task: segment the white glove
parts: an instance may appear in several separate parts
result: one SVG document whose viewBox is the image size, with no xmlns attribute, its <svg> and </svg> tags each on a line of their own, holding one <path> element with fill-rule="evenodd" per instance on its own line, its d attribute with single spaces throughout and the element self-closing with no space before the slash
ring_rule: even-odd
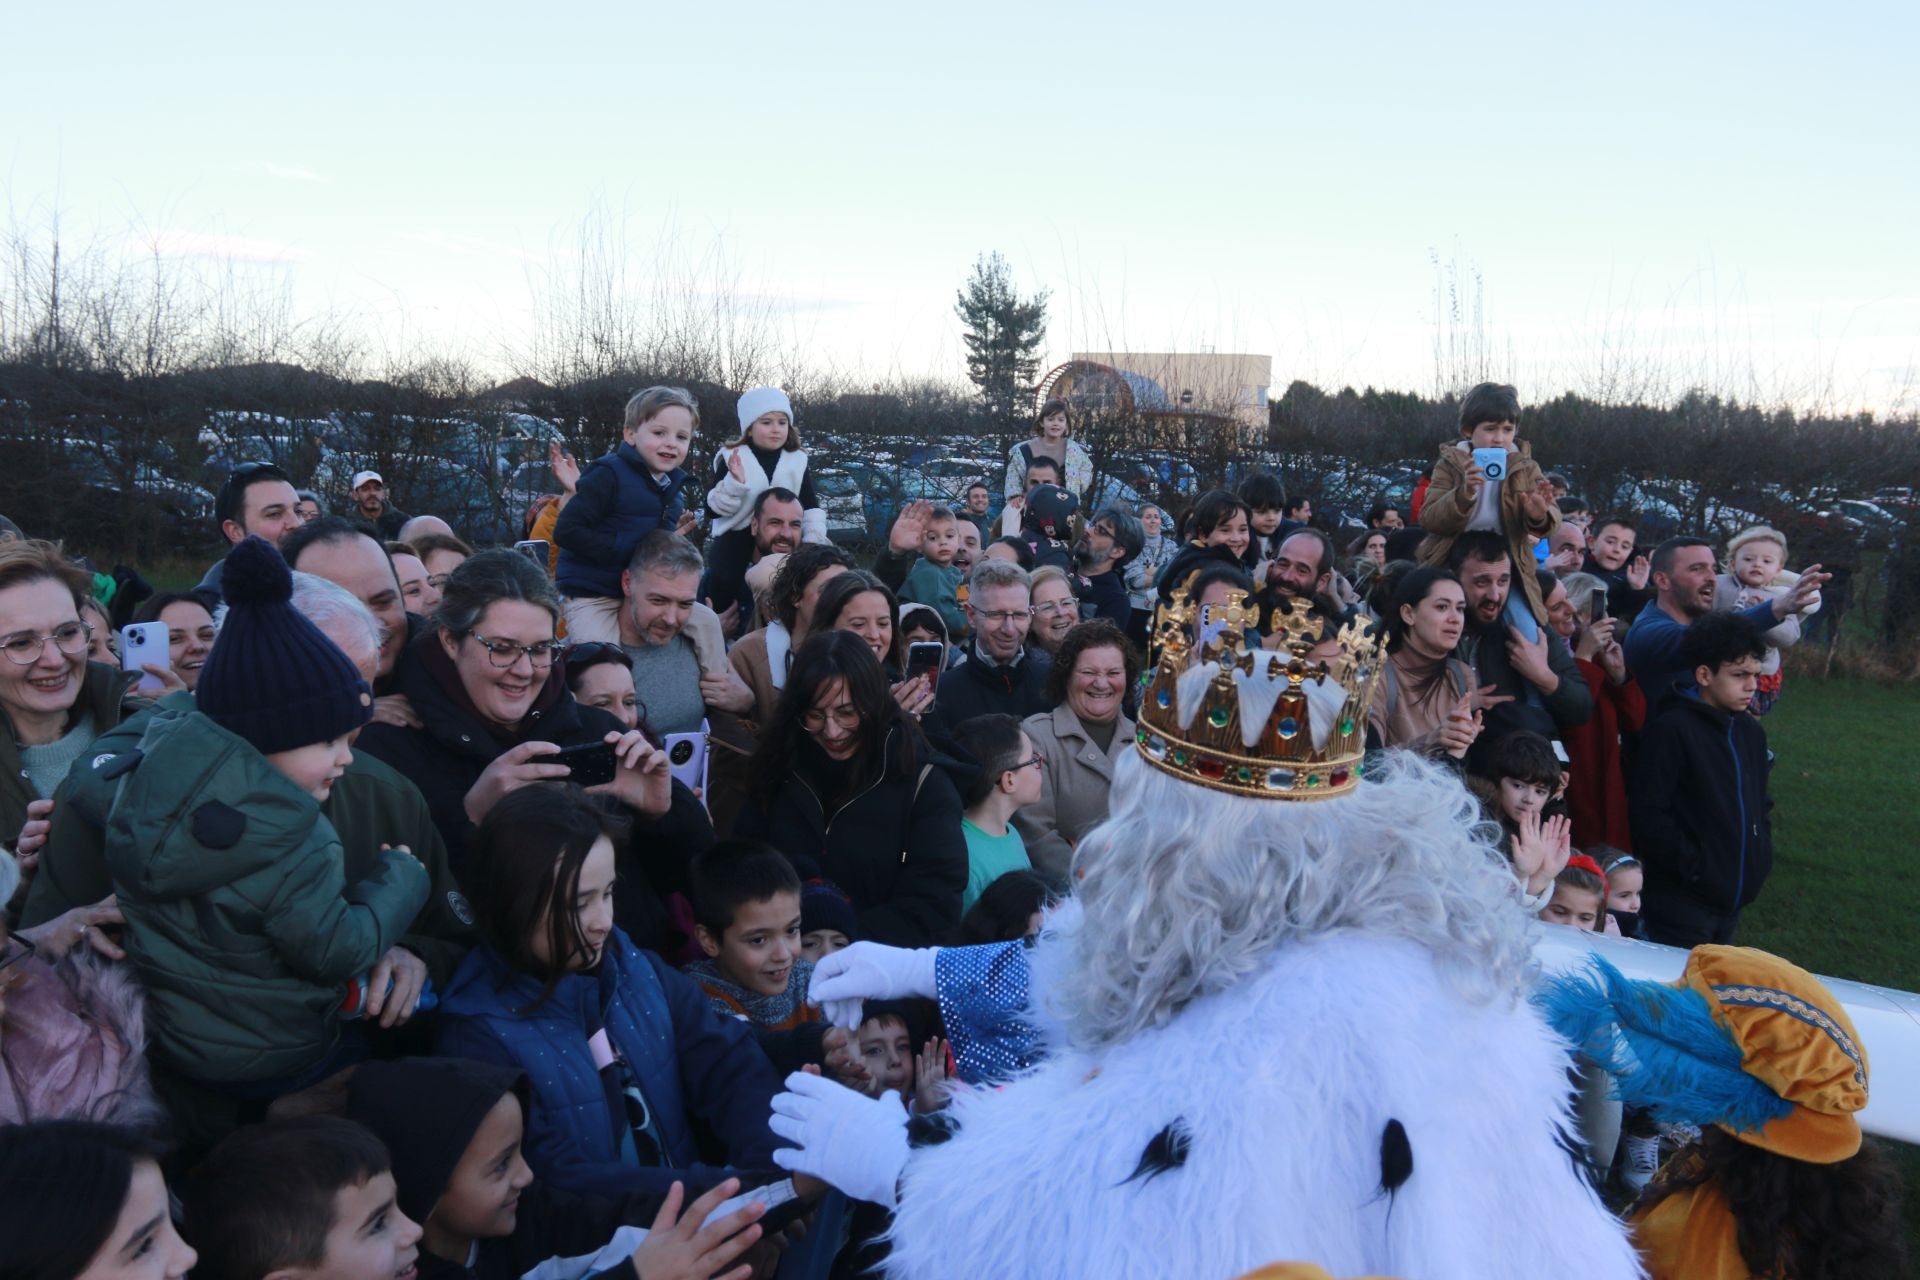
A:
<svg viewBox="0 0 1920 1280">
<path fill-rule="evenodd" d="M 853 1198 L 892 1208 L 896 1203 L 897 1185 L 908 1158 L 907 1111 L 898 1095 L 888 1092 L 875 1100 L 828 1079 L 798 1071 L 786 1078 L 787 1091 L 773 1097 L 770 1130 L 797 1146 L 777 1149 L 771 1159 L 784 1170 L 814 1176 Z"/>
<path fill-rule="evenodd" d="M 936 996 L 935 963 L 937 948 L 903 949 L 870 942 L 856 942 L 819 960 L 813 971 L 807 1001 L 821 1008 L 829 1022 L 853 1032 L 862 1022 L 861 1006 L 864 1001 Z"/>
</svg>

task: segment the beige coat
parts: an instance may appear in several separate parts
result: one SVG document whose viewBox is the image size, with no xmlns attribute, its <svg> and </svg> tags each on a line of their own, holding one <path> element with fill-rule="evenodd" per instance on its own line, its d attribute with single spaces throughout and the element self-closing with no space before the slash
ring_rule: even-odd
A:
<svg viewBox="0 0 1920 1280">
<path fill-rule="evenodd" d="M 1102 752 L 1065 701 L 1051 711 L 1028 716 L 1021 725 L 1045 761 L 1042 794 L 1038 802 L 1014 813 L 1013 823 L 1023 837 L 1033 867 L 1047 877 L 1066 884 L 1074 847 L 1089 829 L 1108 816 L 1110 789 L 1117 760 L 1124 751 L 1132 749 L 1135 722 L 1121 715 L 1108 751 Z"/>
<path fill-rule="evenodd" d="M 1500 493 L 1502 524 L 1514 570 L 1514 588 L 1522 591 L 1537 621 L 1544 627 L 1548 621 L 1537 579 L 1538 566 L 1527 538 L 1528 533 L 1549 539 L 1562 520 L 1556 506 L 1550 506 L 1544 523 L 1529 525 L 1522 496 L 1537 489 L 1544 477 L 1540 467 L 1531 459 L 1529 442 L 1514 441 L 1518 459 L 1513 461 Z M 1456 537 L 1465 532 L 1476 503 L 1466 484 L 1466 468 L 1471 459 L 1471 451 L 1458 442 L 1442 446 L 1421 509 L 1419 522 L 1429 535 L 1419 547 L 1418 560 L 1423 566 L 1445 565 Z"/>
</svg>

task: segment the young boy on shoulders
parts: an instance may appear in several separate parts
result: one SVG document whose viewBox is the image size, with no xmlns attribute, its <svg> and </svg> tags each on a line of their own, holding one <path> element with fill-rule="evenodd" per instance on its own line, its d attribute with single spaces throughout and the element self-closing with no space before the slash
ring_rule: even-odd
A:
<svg viewBox="0 0 1920 1280">
<path fill-rule="evenodd" d="M 928 605 L 939 614 L 950 635 L 963 634 L 967 628 L 967 620 L 958 595 L 964 572 L 954 563 L 960 543 L 958 520 L 949 508 L 936 505 L 927 516 L 925 533 L 920 557 L 909 570 L 900 592 L 900 601 Z"/>
<path fill-rule="evenodd" d="M 1419 560 L 1424 565 L 1445 564 L 1456 537 L 1469 530 L 1493 530 L 1503 534 L 1514 566 L 1533 565 L 1532 540 L 1550 537 L 1561 521 L 1551 486 L 1531 456 L 1529 444 L 1516 438 L 1521 407 L 1515 387 L 1483 382 L 1470 389 L 1462 399 L 1459 417 L 1461 440 L 1442 446 L 1420 509 L 1419 522 L 1429 535 L 1420 547 Z M 1545 604 L 1533 572 L 1515 574 L 1519 588 L 1508 600 L 1507 619 L 1529 641 L 1546 622 Z M 1500 475 L 1490 474 L 1479 460 L 1498 453 Z"/>
<path fill-rule="evenodd" d="M 638 391 L 625 406 L 620 445 L 585 468 L 553 531 L 559 551 L 555 581 L 567 602 L 567 634 L 574 643 L 618 641 L 618 613 L 623 601 L 622 576 L 640 540 L 658 527 L 685 534 L 695 522 L 683 512 L 681 492 L 689 477 L 683 466 L 699 421 L 697 402 L 682 388 L 658 386 Z"/>
<path fill-rule="evenodd" d="M 1645 897 L 1641 919 L 1649 940 L 1676 946 L 1733 942 L 1741 910 L 1757 896 L 1772 866 L 1769 776 L 1772 759 L 1760 721 L 1748 714 L 1767 646 L 1761 630 L 1744 615 L 1716 611 L 1696 619 L 1682 637 L 1682 653 L 1697 686 L 1663 702 L 1642 733 L 1629 786 L 1629 807 L 1635 852 L 1644 870 Z"/>
</svg>

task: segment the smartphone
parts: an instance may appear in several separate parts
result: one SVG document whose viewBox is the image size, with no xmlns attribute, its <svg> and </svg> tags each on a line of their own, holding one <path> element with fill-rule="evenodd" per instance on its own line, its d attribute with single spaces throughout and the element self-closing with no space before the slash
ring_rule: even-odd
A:
<svg viewBox="0 0 1920 1280">
<path fill-rule="evenodd" d="M 550 563 L 550 546 L 548 540 L 521 540 L 514 543 L 514 550 L 526 556 L 545 571 Z"/>
<path fill-rule="evenodd" d="M 1608 591 L 1604 586 L 1593 591 L 1589 607 L 1589 621 L 1597 623 L 1609 615 L 1609 598 Z"/>
<path fill-rule="evenodd" d="M 564 748 L 556 754 L 534 758 L 536 762 L 562 764 L 569 768 L 571 781 L 583 787 L 590 787 L 611 782 L 617 774 L 618 762 L 614 746 L 607 743 L 590 743 Z"/>
<path fill-rule="evenodd" d="M 1479 467 L 1488 481 L 1498 482 L 1504 479 L 1507 466 L 1507 450 L 1500 448 L 1482 448 L 1472 450 L 1473 460 Z"/>
<path fill-rule="evenodd" d="M 905 678 L 911 680 L 923 674 L 928 675 L 932 687 L 937 688 L 945 647 L 938 641 L 912 642 L 908 647 L 908 657 Z"/>
<path fill-rule="evenodd" d="M 662 742 L 667 755 L 671 774 L 684 785 L 700 794 L 704 803 L 706 793 L 708 766 L 708 723 L 703 720 L 701 731 L 667 735 Z"/>
<path fill-rule="evenodd" d="M 134 691 L 145 694 L 158 694 L 168 687 L 161 681 L 141 669 L 147 664 L 171 670 L 169 626 L 163 622 L 154 622 L 130 624 L 122 628 L 120 650 L 121 666 L 124 671 L 139 673 L 140 679 Z"/>
<path fill-rule="evenodd" d="M 1203 653 L 1220 640 L 1227 627 L 1227 611 L 1225 607 L 1213 605 L 1203 605 L 1200 611 L 1200 625 L 1196 648 Z"/>
</svg>

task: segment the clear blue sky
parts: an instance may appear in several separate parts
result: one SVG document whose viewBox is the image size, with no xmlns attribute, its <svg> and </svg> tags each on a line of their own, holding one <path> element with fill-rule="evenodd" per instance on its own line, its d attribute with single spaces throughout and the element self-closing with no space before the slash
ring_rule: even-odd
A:
<svg viewBox="0 0 1920 1280">
<path fill-rule="evenodd" d="M 1433 387 L 1435 254 L 1479 274 L 1496 365 L 1531 394 L 1594 386 L 1613 365 L 1747 395 L 1884 408 L 1920 404 L 1920 181 L 1912 68 L 1920 5 L 1295 6 L 1278 4 L 884 5 L 13 5 L 0 26 L 13 57 L 0 87 L 0 172 L 17 225 L 60 209 L 67 236 L 106 245 L 158 234 L 175 250 L 278 260 L 300 310 L 348 309 L 379 343 L 457 346 L 490 361 L 525 339 L 534 279 L 565 258 L 590 208 L 620 218 L 637 275 L 715 261 L 743 290 L 775 299 L 783 348 L 799 362 L 856 374 L 962 374 L 952 295 L 979 251 L 1005 252 L 1024 287 L 1053 291 L 1049 357 L 1087 348 L 1252 350 L 1275 356 L 1275 380 Z"/>
</svg>

